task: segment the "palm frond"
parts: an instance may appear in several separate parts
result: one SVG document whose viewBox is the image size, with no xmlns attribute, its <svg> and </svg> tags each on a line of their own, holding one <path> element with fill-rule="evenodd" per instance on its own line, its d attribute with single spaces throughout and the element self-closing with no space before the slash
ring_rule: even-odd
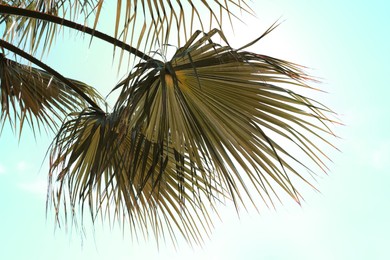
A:
<svg viewBox="0 0 390 260">
<path fill-rule="evenodd" d="M 138 49 L 149 49 L 156 46 L 165 48 L 171 34 L 175 31 L 177 32 L 177 42 L 180 47 L 181 44 L 180 39 L 187 39 L 196 29 L 207 30 L 213 27 L 221 28 L 225 14 L 232 24 L 232 17 L 239 18 L 235 15 L 239 12 L 254 14 L 245 0 L 232 0 L 224 1 L 212 0 L 208 1 L 200 0 L 193 1 L 189 0 L 185 1 L 158 1 L 130 0 L 124 1 L 118 0 L 115 21 L 115 25 L 114 38 L 121 38 L 125 42 L 129 42 Z M 95 20 L 95 27 L 98 22 L 100 12 L 104 4 L 103 0 L 98 2 Z M 208 13 L 210 18 L 206 19 L 200 13 Z M 137 28 L 142 28 L 138 32 Z"/>
<path fill-rule="evenodd" d="M 58 223 L 62 223 L 59 213 L 68 214 L 76 221 L 74 210 L 77 206 L 81 207 L 81 215 L 84 215 L 84 206 L 88 206 L 92 219 L 95 220 L 100 214 L 102 218 L 108 217 L 109 222 L 122 221 L 127 221 L 136 236 L 141 231 L 145 237 L 149 237 L 151 232 L 157 239 L 164 238 L 169 234 L 172 241 L 176 240 L 177 229 L 189 243 L 202 243 L 203 234 L 208 233 L 212 224 L 204 205 L 199 196 L 194 196 L 195 192 L 183 193 L 185 189 L 201 191 L 205 194 L 208 187 L 208 181 L 193 174 L 194 169 L 189 159 L 180 155 L 172 148 L 168 148 L 167 157 L 162 161 L 154 155 L 154 144 L 149 141 L 138 131 L 122 131 L 126 126 L 122 121 L 124 116 L 120 113 L 105 114 L 100 111 L 88 109 L 78 113 L 73 113 L 61 128 L 52 145 L 51 152 L 51 173 L 49 178 L 52 192 L 50 196 L 57 213 Z M 63 204 L 68 205 L 68 212 L 66 207 L 62 208 Z M 162 174 L 158 175 L 150 171 L 155 171 Z M 180 166 L 176 161 L 181 160 Z"/>
<path fill-rule="evenodd" d="M 305 173 L 311 174 L 312 163 L 326 171 L 326 155 L 321 151 L 319 143 L 313 139 L 331 145 L 323 135 L 333 135 L 327 125 L 332 122 L 326 115 L 333 113 L 328 108 L 294 91 L 294 88 L 309 88 L 304 82 L 309 77 L 295 64 L 270 57 L 241 50 L 237 51 L 228 46 L 220 46 L 211 40 L 217 34 L 221 34 L 217 29 L 203 35 L 198 31 L 174 56 L 171 61 L 159 66 L 151 66 L 152 61 L 142 64 L 119 85 L 122 89 L 116 108 L 128 110 L 129 127 L 141 131 L 145 138 L 160 147 L 155 153 L 164 154 L 165 147 L 172 147 L 178 154 L 189 157 L 196 168 L 215 173 L 224 185 L 224 189 L 229 191 L 229 195 L 237 204 L 242 198 L 240 191 L 245 190 L 251 199 L 250 190 L 256 189 L 267 205 L 279 196 L 273 187 L 277 186 L 298 202 L 302 199 L 295 186 L 299 180 L 311 185 Z M 301 150 L 306 158 L 295 158 L 295 149 Z"/>
<path fill-rule="evenodd" d="M 40 47 L 42 52 L 43 53 L 49 50 L 55 39 L 61 27 L 56 24 L 46 20 L 35 19 L 27 17 L 12 15 L 5 13 L 0 13 L 0 24 L 5 25 L 3 39 L 25 50 L 29 50 L 30 53 L 35 53 Z M 43 14 L 47 14 L 54 17 L 68 18 L 75 20 L 79 19 L 80 14 L 82 14 L 84 22 L 93 10 L 96 4 L 96 0 L 72 1 L 68 0 L 52 1 L 37 0 L 19 1 L 11 0 L 9 1 L 2 1 L 1 5 L 4 5 L 21 8 L 27 10 L 39 12 Z"/>
<path fill-rule="evenodd" d="M 4 17 L 12 16 L 19 17 L 18 20 L 22 17 L 27 20 L 38 20 L 44 23 L 60 26 L 67 27 L 76 31 L 88 34 L 92 36 L 100 39 L 120 48 L 124 51 L 126 51 L 133 54 L 139 58 L 145 60 L 149 60 L 153 58 L 124 42 L 117 39 L 102 32 L 76 22 L 63 18 L 55 16 L 45 13 L 33 10 L 26 9 L 24 8 L 6 5 L 0 3 L 0 18 L 2 14 Z M 49 48 L 51 44 L 51 41 L 50 44 L 44 44 L 43 49 Z M 11 31 L 5 31 L 5 38 L 10 35 Z M 8 20 L 6 19 L 0 20 L 0 24 Z"/>
<path fill-rule="evenodd" d="M 78 109 L 86 108 L 86 102 L 79 95 L 63 82 L 45 71 L 29 66 L 21 64 L 6 58 L 4 54 L 0 54 L 0 84 L 1 106 L 1 113 L 0 120 L 2 129 L 7 119 L 15 130 L 21 134 L 25 120 L 30 126 L 34 130 L 42 125 L 51 129 L 55 129 L 58 125 L 69 112 Z M 88 95 L 97 102 L 102 102 L 102 99 L 96 91 L 91 87 L 79 81 L 73 80 L 68 80 L 73 84 L 77 86 L 79 90 Z"/>
<path fill-rule="evenodd" d="M 221 29 L 222 21 L 225 14 L 232 24 L 232 17 L 239 18 L 235 15 L 239 12 L 254 13 L 244 0 L 232 0 L 221 2 L 216 0 L 210 1 L 156 1 L 152 2 L 148 1 L 128 0 L 125 5 L 121 0 L 117 2 L 114 37 L 109 36 L 95 30 L 105 1 L 90 0 L 76 1 L 65 0 L 59 1 L 43 1 L 39 0 L 23 1 L 15 1 L 11 0 L 0 2 L 0 24 L 4 26 L 3 39 L 33 54 L 39 49 L 43 53 L 49 50 L 55 39 L 62 25 L 84 32 L 86 28 L 88 33 L 95 36 L 95 31 L 105 40 L 109 39 L 108 41 L 125 50 L 131 49 L 131 53 L 148 58 L 141 50 L 145 49 L 149 50 L 156 45 L 161 48 L 166 48 L 173 28 L 177 29 L 177 43 L 181 44 L 180 39 L 187 39 L 192 33 L 195 28 L 205 30 L 215 24 Z M 90 29 L 86 25 L 88 18 L 95 16 L 94 28 Z M 204 11 L 208 12 L 210 17 L 208 24 L 200 14 Z M 8 7 L 19 8 L 17 13 L 13 8 L 11 14 Z M 126 41 L 135 47 L 124 47 Z M 84 26 L 74 22 L 79 20 L 83 22 Z M 140 32 L 136 31 L 138 27 L 142 28 Z M 81 13 L 82 17 L 78 18 Z"/>
<path fill-rule="evenodd" d="M 332 146 L 327 139 L 333 135 L 328 125 L 333 123 L 329 117 L 333 112 L 326 107 L 300 94 L 299 90 L 311 89 L 305 83 L 309 78 L 298 65 L 274 58 L 216 44 L 212 39 L 218 35 L 223 36 L 219 30 L 213 30 L 206 34 L 197 31 L 183 47 L 178 49 L 172 60 L 166 63 L 151 59 L 139 64 L 115 89 L 121 91 L 112 113 L 108 114 L 98 110 L 87 109 L 80 113 L 75 113 L 64 123 L 52 145 L 50 178 L 52 189 L 51 199 L 58 214 L 62 205 L 70 205 L 70 213 L 74 218 L 77 205 L 83 210 L 88 205 L 93 221 L 99 215 L 112 221 L 126 218 L 132 230 L 141 230 L 147 238 L 151 230 L 157 239 L 168 232 L 175 241 L 177 229 L 189 242 L 202 243 L 202 235 L 212 224 L 208 214 L 218 200 L 230 199 L 238 206 L 247 204 L 244 196 L 250 199 L 256 207 L 260 205 L 257 195 L 269 206 L 284 193 L 299 203 L 302 198 L 296 186 L 302 182 L 312 186 L 309 177 L 314 176 L 313 165 L 326 171 L 326 155 L 321 149 L 321 143 Z"/>
</svg>

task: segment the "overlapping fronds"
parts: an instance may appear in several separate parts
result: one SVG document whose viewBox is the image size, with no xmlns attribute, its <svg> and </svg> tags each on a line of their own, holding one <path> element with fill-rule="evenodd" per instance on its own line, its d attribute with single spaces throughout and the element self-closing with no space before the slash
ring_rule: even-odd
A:
<svg viewBox="0 0 390 260">
<path fill-rule="evenodd" d="M 328 117 L 333 111 L 298 93 L 300 89 L 310 89 L 304 82 L 309 79 L 299 66 L 289 62 L 217 44 L 212 41 L 216 34 L 223 36 L 217 29 L 205 34 L 197 31 L 183 47 L 179 49 L 169 62 L 150 60 L 140 64 L 115 88 L 121 92 L 111 115 L 91 110 L 75 114 L 64 124 L 52 145 L 50 178 L 58 180 L 58 186 L 53 186 L 53 201 L 58 213 L 62 200 L 66 200 L 73 213 L 78 204 L 82 208 L 88 203 L 93 220 L 100 213 L 111 220 L 126 217 L 131 228 L 142 231 L 147 237 L 151 229 L 157 238 L 164 236 L 166 229 L 174 240 L 176 229 L 190 242 L 201 243 L 204 230 L 208 230 L 210 224 L 209 213 L 216 201 L 230 199 L 238 206 L 247 204 L 246 198 L 250 198 L 256 207 L 262 203 L 256 198 L 261 198 L 266 205 L 271 205 L 283 192 L 299 203 L 302 198 L 296 187 L 303 183 L 310 185 L 311 169 L 316 166 L 325 170 L 326 155 L 320 150 L 321 144 L 331 145 L 327 140 L 332 134 L 327 125 L 332 122 Z M 296 158 L 300 151 L 304 155 Z M 68 193 L 63 191 L 68 187 Z"/>
<path fill-rule="evenodd" d="M 306 175 L 313 163 L 325 170 L 324 156 L 320 149 L 319 142 L 328 143 L 322 136 L 332 134 L 326 125 L 330 122 L 326 115 L 332 113 L 329 109 L 293 91 L 294 88 L 308 88 L 303 82 L 308 78 L 297 65 L 288 62 L 242 50 L 236 51 L 228 46 L 220 46 L 212 41 L 212 37 L 220 31 L 214 30 L 204 36 L 199 32 L 195 33 L 185 46 L 179 49 L 170 62 L 154 65 L 150 62 L 142 64 L 121 83 L 122 90 L 116 107 L 128 111 L 128 125 L 141 131 L 147 140 L 160 146 L 155 152 L 164 155 L 166 147 L 172 147 L 179 155 L 188 156 L 197 169 L 215 173 L 229 192 L 229 196 L 237 203 L 242 197 L 240 191 L 244 190 L 251 198 L 251 190 L 256 189 L 266 203 L 272 203 L 273 198 L 277 197 L 275 186 L 280 188 L 299 203 L 300 197 L 295 184 L 299 180 L 309 183 Z M 301 150 L 308 158 L 295 158 L 295 149 Z"/>
<path fill-rule="evenodd" d="M 115 21 L 115 27 L 114 38 L 120 38 L 125 42 L 129 42 L 138 49 L 150 49 L 150 47 L 166 47 L 170 36 L 176 33 L 177 45 L 181 45 L 180 39 L 185 40 L 197 29 L 206 30 L 213 27 L 221 28 L 224 16 L 232 22 L 232 17 L 237 17 L 238 12 L 253 13 L 245 0 L 230 0 L 220 1 L 216 0 L 206 1 L 202 0 L 172 1 L 163 1 L 128 0 L 126 1 L 118 0 Z M 103 6 L 106 1 L 100 0 L 97 7 L 95 26 L 98 20 L 100 12 Z M 208 13 L 210 18 L 206 19 L 200 13 Z"/>
<path fill-rule="evenodd" d="M 0 24 L 4 25 L 4 29 L 3 38 L 9 42 L 26 50 L 32 53 L 36 52 L 40 47 L 42 52 L 49 50 L 58 32 L 59 28 L 58 24 L 53 23 L 49 21 L 22 16 L 14 15 L 10 15 L 6 13 L 0 13 Z M 76 21 L 81 13 L 84 21 L 95 7 L 97 0 L 78 0 L 74 1 L 68 0 L 29 0 L 19 1 L 12 0 L 8 1 L 1 1 L 1 5 L 7 5 L 16 7 L 27 10 L 36 11 L 44 14 L 48 14 L 54 17 L 69 18 Z"/>
<path fill-rule="evenodd" d="M 4 54 L 0 53 L 0 81 L 1 113 L 0 120 L 2 129 L 6 120 L 20 133 L 25 122 L 26 121 L 33 130 L 42 126 L 54 129 L 68 113 L 76 109 L 81 109 L 87 106 L 86 102 L 73 90 L 63 82 L 45 71 L 29 66 L 21 64 L 6 58 Z M 81 82 L 74 80 L 69 81 L 78 87 L 80 91 L 88 94 L 91 98 L 97 102 L 102 100 L 98 93 L 91 87 Z"/>
<path fill-rule="evenodd" d="M 111 223 L 115 221 L 126 221 L 136 236 L 141 231 L 145 237 L 149 237 L 151 232 L 156 238 L 169 236 L 174 242 L 178 230 L 189 242 L 202 243 L 202 234 L 208 233 L 211 225 L 211 221 L 205 209 L 207 205 L 196 194 L 200 192 L 207 193 L 208 180 L 196 175 L 188 157 L 182 156 L 169 146 L 166 152 L 167 157 L 162 160 L 160 156 L 155 156 L 154 144 L 148 140 L 137 129 L 123 130 L 128 127 L 123 121 L 123 113 L 105 114 L 99 111 L 89 109 L 79 113 L 73 113 L 60 130 L 52 145 L 50 184 L 54 183 L 51 196 L 59 218 L 61 213 L 74 217 L 74 211 L 78 205 L 84 215 L 84 206 L 88 205 L 93 220 L 100 215 Z M 64 200 L 68 208 L 62 208 Z M 186 188 L 191 192 L 183 192 Z M 180 166 L 176 161 L 180 159 Z M 209 176 L 210 180 L 215 177 Z"/>
</svg>

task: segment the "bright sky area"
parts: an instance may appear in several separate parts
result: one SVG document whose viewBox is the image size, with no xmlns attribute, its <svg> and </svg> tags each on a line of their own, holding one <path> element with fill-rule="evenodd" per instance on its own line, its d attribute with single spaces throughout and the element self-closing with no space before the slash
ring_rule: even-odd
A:
<svg viewBox="0 0 390 260">
<path fill-rule="evenodd" d="M 162 260 L 191 259 L 231 260 L 236 259 L 309 260 L 343 260 L 390 259 L 388 248 L 390 241 L 390 142 L 389 103 L 390 89 L 385 76 L 390 74 L 390 23 L 389 18 L 390 2 L 385 0 L 359 1 L 257 0 L 251 4 L 259 18 L 243 17 L 247 25 L 237 25 L 234 35 L 230 34 L 229 41 L 233 47 L 240 47 L 260 34 L 278 18 L 283 24 L 250 50 L 292 61 L 307 66 L 309 73 L 320 78 L 323 83 L 313 84 L 327 92 L 315 96 L 337 112 L 339 119 L 346 125 L 334 129 L 341 139 L 334 141 L 341 151 L 329 150 L 333 162 L 329 163 L 330 173 L 319 179 L 317 185 L 321 193 L 309 189 L 304 192 L 305 201 L 301 207 L 289 201 L 273 210 L 262 208 L 260 214 L 253 211 L 243 212 L 238 219 L 233 207 L 220 207 L 221 221 L 215 218 L 215 229 L 202 248 L 196 247 L 192 248 L 182 242 L 176 250 L 170 245 L 161 244 L 159 250 L 153 241 L 134 241 L 127 234 L 123 237 L 120 229 L 110 230 L 108 226 L 99 222 L 95 227 L 95 236 L 89 230 L 83 242 L 78 233 L 63 229 L 55 229 L 51 211 L 45 215 L 48 161 L 42 162 L 51 139 L 44 134 L 34 140 L 28 129 L 23 135 L 21 141 L 6 127 L 0 138 L 0 203 L 1 207 L 0 226 L 0 259 L 68 259 L 76 260 L 125 259 L 157 259 Z M 105 96 L 118 80 L 115 66 L 112 66 L 112 46 L 93 40 L 90 50 L 88 36 L 82 42 L 78 33 L 57 41 L 46 61 L 67 76 L 84 81 L 98 88 Z"/>
</svg>

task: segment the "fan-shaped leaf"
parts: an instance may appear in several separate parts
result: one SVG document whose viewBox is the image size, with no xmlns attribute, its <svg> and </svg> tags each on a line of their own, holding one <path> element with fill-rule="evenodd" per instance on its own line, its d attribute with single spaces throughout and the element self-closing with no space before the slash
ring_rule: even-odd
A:
<svg viewBox="0 0 390 260">
<path fill-rule="evenodd" d="M 142 231 L 146 237 L 151 230 L 156 238 L 163 237 L 169 233 L 173 241 L 175 241 L 175 233 L 178 229 L 189 242 L 201 243 L 203 234 L 209 231 L 211 223 L 204 204 L 196 194 L 200 192 L 206 193 L 208 181 L 194 174 L 195 169 L 189 159 L 179 154 L 171 148 L 167 149 L 166 157 L 153 156 L 156 149 L 153 144 L 137 131 L 121 131 L 125 126 L 122 121 L 123 115 L 119 113 L 111 114 L 105 114 L 99 111 L 89 109 L 79 113 L 73 113 L 60 130 L 52 146 L 50 184 L 54 179 L 52 197 L 57 214 L 61 211 L 62 199 L 73 209 L 79 204 L 84 210 L 84 205 L 88 203 L 93 221 L 99 214 L 106 215 L 113 221 L 120 220 L 125 216 L 133 232 Z M 65 207 L 65 215 L 74 213 L 67 212 Z M 191 192 L 184 192 L 187 188 Z"/>
<path fill-rule="evenodd" d="M 328 117 L 333 112 L 320 104 L 298 93 L 299 89 L 311 89 L 303 82 L 309 78 L 298 65 L 270 57 L 219 45 L 211 41 L 216 34 L 223 36 L 217 29 L 205 34 L 197 31 L 183 47 L 178 50 L 169 63 L 150 59 L 140 64 L 115 88 L 122 91 L 111 115 L 90 109 L 72 115 L 63 125 L 52 146 L 50 179 L 59 181 L 53 188 L 52 198 L 58 213 L 63 200 L 70 206 L 72 217 L 77 204 L 83 209 L 88 203 L 93 220 L 99 213 L 115 221 L 126 216 L 132 230 L 141 230 L 147 237 L 151 229 L 158 239 L 168 231 L 174 241 L 176 229 L 190 242 L 202 243 L 202 233 L 210 227 L 209 212 L 216 200 L 228 198 L 233 200 L 237 206 L 246 204 L 243 195 L 247 195 L 256 207 L 260 204 L 253 195 L 258 194 L 268 206 L 283 192 L 299 202 L 301 197 L 295 185 L 300 181 L 311 185 L 308 179 L 313 163 L 326 171 L 325 155 L 320 148 L 320 143 L 329 144 L 326 137 L 332 134 L 327 125 L 332 122 Z M 205 206 L 207 201 L 211 207 Z"/>
<path fill-rule="evenodd" d="M 295 184 L 299 180 L 310 183 L 304 175 L 313 166 L 308 160 L 325 170 L 324 156 L 316 140 L 329 144 L 323 136 L 331 133 L 327 126 L 330 121 L 326 115 L 332 113 L 329 109 L 293 91 L 293 88 L 309 88 L 302 82 L 308 78 L 297 65 L 288 62 L 242 50 L 236 51 L 228 46 L 220 46 L 212 41 L 212 37 L 221 32 L 214 30 L 204 36 L 199 32 L 195 33 L 185 46 L 179 49 L 170 62 L 160 64 L 150 61 L 142 64 L 119 85 L 122 89 L 116 108 L 127 110 L 128 128 L 137 129 L 152 143 L 159 147 L 154 153 L 165 154 L 166 147 L 171 147 L 182 156 L 187 156 L 197 169 L 215 172 L 229 192 L 228 196 L 236 202 L 242 199 L 240 191 L 245 190 L 249 197 L 253 194 L 250 190 L 256 189 L 268 205 L 279 195 L 275 191 L 275 186 L 280 188 L 299 203 L 300 197 Z M 296 158 L 295 148 L 300 150 L 306 158 Z"/>
</svg>

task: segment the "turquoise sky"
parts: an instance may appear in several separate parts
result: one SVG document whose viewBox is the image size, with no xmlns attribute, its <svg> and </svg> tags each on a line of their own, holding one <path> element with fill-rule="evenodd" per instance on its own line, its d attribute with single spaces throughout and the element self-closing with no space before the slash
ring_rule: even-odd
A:
<svg viewBox="0 0 390 260">
<path fill-rule="evenodd" d="M 74 260 L 127 259 L 157 259 L 161 260 L 194 259 L 231 260 L 235 259 L 308 260 L 343 260 L 390 259 L 389 245 L 390 241 L 390 119 L 390 86 L 386 78 L 390 73 L 390 2 L 375 0 L 368 1 L 302 0 L 255 0 L 252 6 L 259 18 L 243 17 L 247 25 L 236 25 L 234 34 L 229 33 L 229 42 L 234 47 L 240 47 L 260 34 L 278 18 L 284 23 L 250 50 L 288 60 L 307 66 L 309 73 L 321 79 L 322 83 L 313 84 L 329 93 L 314 96 L 338 113 L 338 117 L 345 125 L 334 129 L 341 138 L 334 142 L 342 152 L 328 149 L 333 162 L 329 164 L 330 170 L 329 175 L 320 177 L 317 185 L 322 193 L 304 189 L 305 201 L 301 207 L 289 201 L 273 210 L 262 209 L 260 215 L 251 209 L 237 217 L 233 207 L 220 208 L 221 221 L 215 220 L 215 229 L 203 248 L 191 248 L 182 242 L 178 249 L 162 244 L 158 250 L 153 240 L 148 242 L 132 240 L 127 234 L 123 237 L 120 229 L 111 230 L 99 222 L 95 227 L 95 234 L 89 231 L 83 241 L 75 230 L 55 229 L 51 210 L 46 220 L 45 211 L 47 161 L 42 164 L 45 153 L 51 139 L 44 133 L 35 140 L 27 129 L 20 142 L 7 126 L 0 137 L 0 259 L 70 259 Z M 112 47 L 95 39 L 90 49 L 88 36 L 81 43 L 80 34 L 74 34 L 58 39 L 46 62 L 67 76 L 84 81 L 98 88 L 105 96 L 118 80 L 116 67 L 112 65 Z"/>
</svg>

